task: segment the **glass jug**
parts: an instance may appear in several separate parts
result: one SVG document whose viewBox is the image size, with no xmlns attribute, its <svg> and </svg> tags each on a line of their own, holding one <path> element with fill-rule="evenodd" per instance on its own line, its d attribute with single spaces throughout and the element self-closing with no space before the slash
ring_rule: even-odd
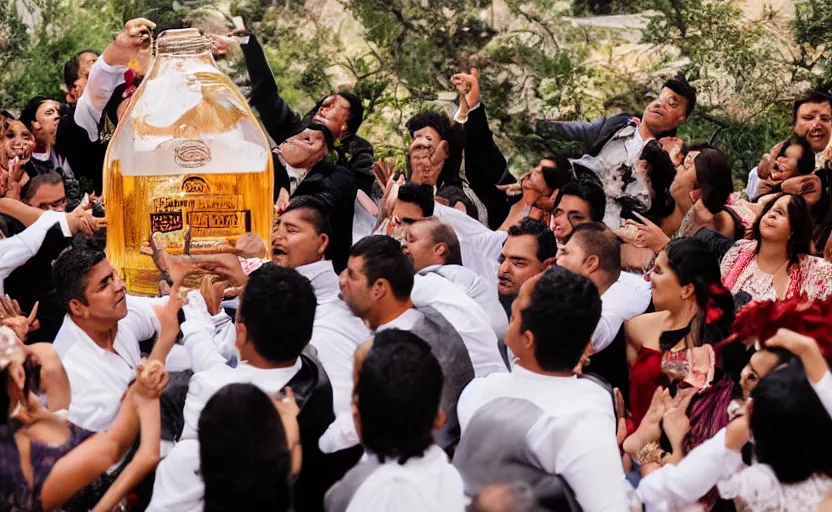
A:
<svg viewBox="0 0 832 512">
<path fill-rule="evenodd" d="M 270 238 L 273 216 L 273 169 L 268 140 L 243 96 L 227 76 L 218 69 L 213 59 L 211 41 L 194 29 L 164 31 L 157 40 L 157 54 L 145 78 L 134 95 L 110 142 L 105 160 L 104 193 L 108 226 L 106 252 L 110 261 L 121 274 L 131 295 L 157 295 L 160 273 L 153 262 L 150 237 L 172 254 L 209 254 L 218 252 L 246 231 L 253 232 L 267 242 Z"/>
</svg>

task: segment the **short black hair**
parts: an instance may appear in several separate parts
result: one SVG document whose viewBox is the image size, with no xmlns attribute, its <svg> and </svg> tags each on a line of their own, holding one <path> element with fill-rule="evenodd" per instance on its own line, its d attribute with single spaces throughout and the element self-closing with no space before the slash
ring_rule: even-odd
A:
<svg viewBox="0 0 832 512">
<path fill-rule="evenodd" d="M 364 107 L 361 98 L 352 91 L 346 89 L 342 89 L 338 91 L 337 95 L 345 99 L 350 105 L 350 116 L 347 122 L 347 128 L 350 134 L 356 134 L 363 122 L 364 116 Z"/>
<path fill-rule="evenodd" d="M 787 484 L 802 482 L 817 473 L 832 478 L 832 440 L 828 434 L 832 429 L 832 420 L 811 385 L 799 360 L 792 360 L 785 369 L 775 371 L 762 378 L 751 394 L 753 405 L 750 415 L 749 426 L 754 439 L 754 450 L 758 461 L 771 467 L 780 483 Z"/>
<path fill-rule="evenodd" d="M 792 125 L 794 126 L 797 121 L 797 115 L 801 106 L 808 103 L 815 103 L 817 104 L 828 103 L 832 109 L 832 96 L 822 91 L 816 90 L 809 90 L 804 93 L 794 101 L 793 108 L 793 114 Z"/>
<path fill-rule="evenodd" d="M 449 185 L 444 185 L 437 189 L 435 196 L 446 199 L 449 203 L 449 207 L 453 208 L 459 201 L 463 204 L 469 217 L 479 220 L 479 214 L 478 210 L 471 199 L 466 195 L 463 189 L 457 186 Z"/>
<path fill-rule="evenodd" d="M 667 81 L 662 87 L 667 88 L 686 99 L 686 120 L 690 115 L 696 106 L 697 98 L 697 91 L 688 81 L 684 73 L 680 71 L 677 75 Z"/>
<path fill-rule="evenodd" d="M 690 151 L 700 151 L 693 162 L 696 174 L 696 185 L 702 192 L 702 203 L 710 213 L 716 214 L 723 210 L 734 188 L 731 171 L 732 167 L 731 161 L 727 154 L 716 148 L 709 146 L 694 146 Z"/>
<path fill-rule="evenodd" d="M 244 324 L 258 354 L 273 362 L 293 362 L 301 353 L 311 339 L 317 302 L 313 287 L 308 279 L 293 269 L 277 266 L 269 261 L 250 274 L 241 298 L 238 311 L 238 322 Z"/>
<path fill-rule="evenodd" d="M 355 392 L 361 425 L 362 443 L 382 464 L 389 457 L 403 464 L 410 458 L 422 456 L 433 442 L 433 425 L 439 409 L 444 379 L 440 364 L 427 343 L 411 332 L 397 329 L 388 329 L 376 334 L 370 351 L 359 372 Z"/>
<path fill-rule="evenodd" d="M 332 150 L 335 145 L 335 140 L 334 136 L 327 126 L 310 120 L 303 123 L 300 131 L 302 132 L 304 129 L 308 129 L 321 132 L 323 134 L 327 148 L 328 150 Z"/>
<path fill-rule="evenodd" d="M 463 265 L 462 260 L 460 243 L 455 231 L 450 225 L 437 219 L 433 219 L 420 222 L 430 222 L 430 230 L 432 244 L 438 244 L 442 243 L 446 245 L 448 249 L 448 253 L 445 259 L 445 265 Z"/>
<path fill-rule="evenodd" d="M 41 186 L 48 185 L 54 185 L 63 184 L 63 180 L 60 174 L 54 171 L 50 171 L 45 173 L 36 175 L 27 182 L 21 189 L 21 200 L 27 205 L 37 192 Z"/>
<path fill-rule="evenodd" d="M 762 242 L 760 227 L 762 220 L 780 198 L 786 196 L 790 197 L 787 211 L 791 233 L 789 240 L 788 253 L 790 260 L 790 264 L 796 264 L 800 255 L 811 255 L 812 241 L 812 235 L 814 228 L 814 221 L 807 202 L 802 195 L 780 193 L 766 203 L 757 217 L 751 229 L 752 238 L 757 241 L 756 251 L 759 252 Z"/>
<path fill-rule="evenodd" d="M 290 507 L 291 454 L 288 448 L 283 424 L 271 399 L 255 385 L 247 383 L 233 383 L 223 387 L 208 400 L 199 417 L 198 430 L 200 461 L 200 475 L 205 484 L 204 499 L 204 511 L 225 512 L 242 509 L 253 510 L 288 511 Z"/>
<path fill-rule="evenodd" d="M 406 122 L 406 127 L 412 137 L 418 131 L 426 127 L 430 127 L 437 131 L 442 140 L 450 141 L 452 130 L 450 120 L 447 115 L 443 112 L 428 110 L 416 114 Z"/>
<path fill-rule="evenodd" d="M 331 240 L 332 234 L 332 227 L 324 206 L 320 199 L 315 196 L 309 195 L 303 195 L 292 198 L 288 206 L 283 212 L 286 213 L 293 211 L 298 211 L 302 212 L 303 219 L 314 225 L 317 233 L 327 235 Z"/>
<path fill-rule="evenodd" d="M 564 185 L 560 190 L 555 200 L 554 207 L 558 208 L 563 196 L 570 195 L 582 199 L 589 205 L 591 218 L 595 222 L 602 222 L 604 218 L 606 206 L 606 196 L 601 185 L 590 179 L 584 179 L 578 178 Z"/>
<path fill-rule="evenodd" d="M 80 77 L 78 76 L 80 69 L 80 57 L 85 54 L 92 53 L 97 56 L 99 55 L 97 51 L 90 49 L 85 49 L 75 54 L 65 63 L 63 71 L 64 82 L 67 89 L 72 89 L 74 86 L 74 82 Z"/>
<path fill-rule="evenodd" d="M 52 268 L 53 281 L 58 299 L 68 313 L 72 313 L 68 304 L 74 299 L 85 305 L 88 304 L 85 294 L 85 290 L 87 283 L 87 277 L 92 268 L 105 259 L 106 255 L 96 243 L 91 239 L 82 235 L 78 234 L 72 240 L 69 248 L 62 253 L 53 263 Z"/>
<path fill-rule="evenodd" d="M 575 226 L 570 236 L 570 240 L 574 240 L 579 243 L 586 256 L 594 256 L 598 257 L 599 263 L 599 269 L 610 274 L 618 274 L 621 270 L 621 246 L 619 241 L 617 235 L 613 232 L 603 223 L 592 222 Z"/>
<path fill-rule="evenodd" d="M 521 332 L 531 331 L 535 339 L 534 348 L 535 358 L 539 366 L 546 371 L 571 371 L 579 361 L 600 319 L 601 313 L 601 298 L 595 285 L 587 278 L 570 272 L 560 267 L 553 267 L 546 270 L 534 286 L 528 307 L 521 311 Z"/>
<path fill-rule="evenodd" d="M 350 248 L 350 257 L 364 257 L 363 269 L 370 287 L 381 278 L 389 283 L 395 298 L 404 299 L 410 296 L 414 281 L 414 268 L 412 262 L 402 251 L 401 243 L 386 235 L 371 235 L 360 240 Z"/>
<path fill-rule="evenodd" d="M 544 180 L 549 188 L 553 190 L 558 189 L 571 180 L 574 176 L 571 162 L 564 156 L 552 153 L 547 153 L 539 160 L 549 160 L 556 164 L 554 168 L 548 167 L 543 167 L 542 172 Z"/>
<path fill-rule="evenodd" d="M 433 187 L 428 184 L 418 184 L 410 182 L 401 186 L 398 190 L 398 200 L 404 202 L 417 204 L 420 208 L 423 216 L 428 217 L 432 216 L 434 212 L 434 194 Z"/>
<path fill-rule="evenodd" d="M 537 257 L 541 263 L 557 255 L 557 244 L 554 235 L 547 225 L 539 220 L 527 217 L 524 217 L 519 223 L 510 227 L 508 231 L 508 236 L 513 237 L 527 235 L 533 236 L 537 241 L 538 246 Z"/>
<path fill-rule="evenodd" d="M 20 120 L 31 132 L 33 129 L 32 123 L 36 120 L 36 113 L 41 104 L 48 101 L 58 101 L 46 96 L 36 96 L 29 100 L 24 106 L 21 111 Z"/>
<path fill-rule="evenodd" d="M 794 134 L 785 140 L 777 157 L 785 156 L 786 151 L 790 146 L 795 145 L 801 146 L 803 150 L 801 157 L 797 163 L 797 173 L 802 176 L 810 174 L 815 170 L 816 160 L 815 154 L 808 141 L 805 137 Z"/>
<path fill-rule="evenodd" d="M 8 120 L 16 120 L 15 116 L 8 111 L 6 110 L 0 110 L 0 117 L 4 117 Z"/>
</svg>

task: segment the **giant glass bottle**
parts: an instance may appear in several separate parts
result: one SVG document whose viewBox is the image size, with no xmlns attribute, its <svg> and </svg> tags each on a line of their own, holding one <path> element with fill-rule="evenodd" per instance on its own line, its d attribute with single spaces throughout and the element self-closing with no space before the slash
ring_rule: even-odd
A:
<svg viewBox="0 0 832 512">
<path fill-rule="evenodd" d="M 150 246 L 151 237 L 173 254 L 212 254 L 247 230 L 269 240 L 273 215 L 273 171 L 268 141 L 244 98 L 228 77 L 217 68 L 212 56 L 210 40 L 194 29 L 164 31 L 157 40 L 157 54 L 144 80 L 133 97 L 110 143 L 105 161 L 104 191 L 108 224 L 106 252 L 109 259 L 125 280 L 129 294 L 157 295 L 160 275 L 152 260 Z"/>
</svg>

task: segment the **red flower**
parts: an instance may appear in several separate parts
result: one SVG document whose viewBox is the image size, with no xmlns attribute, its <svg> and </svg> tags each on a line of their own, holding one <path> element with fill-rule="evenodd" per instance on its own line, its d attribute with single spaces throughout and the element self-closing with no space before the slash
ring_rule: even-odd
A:
<svg viewBox="0 0 832 512">
<path fill-rule="evenodd" d="M 124 74 L 125 82 L 126 86 L 127 86 L 122 94 L 122 98 L 130 98 L 137 88 L 135 84 L 137 74 L 132 68 L 128 68 Z"/>
</svg>

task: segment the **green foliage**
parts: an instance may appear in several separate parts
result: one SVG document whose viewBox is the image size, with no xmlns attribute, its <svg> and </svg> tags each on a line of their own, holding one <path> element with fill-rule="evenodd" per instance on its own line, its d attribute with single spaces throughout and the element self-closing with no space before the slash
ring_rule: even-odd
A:
<svg viewBox="0 0 832 512">
<path fill-rule="evenodd" d="M 832 91 L 832 61 L 830 61 L 830 55 L 832 48 L 832 3 L 827 0 L 805 0 L 796 5 L 795 34 L 797 42 L 801 44 L 801 56 L 808 67 L 817 66 L 818 75 L 815 81 L 817 86 Z"/>
</svg>

